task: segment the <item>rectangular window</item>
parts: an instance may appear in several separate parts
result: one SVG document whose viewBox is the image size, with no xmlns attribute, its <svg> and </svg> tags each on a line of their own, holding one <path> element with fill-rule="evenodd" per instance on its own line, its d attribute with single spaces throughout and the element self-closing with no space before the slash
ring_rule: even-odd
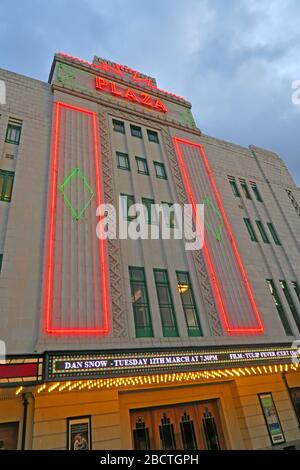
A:
<svg viewBox="0 0 300 470">
<path fill-rule="evenodd" d="M 293 287 L 297 296 L 299 300 L 300 303 L 300 288 L 297 282 L 293 281 L 295 282 L 292 282 Z"/>
<path fill-rule="evenodd" d="M 144 268 L 136 267 L 129 267 L 129 271 L 131 291 L 131 295 L 135 325 L 136 337 L 153 337 L 153 334 L 151 318 L 150 306 L 148 293 Z"/>
<path fill-rule="evenodd" d="M 189 336 L 202 336 L 202 331 L 200 323 L 195 300 L 193 290 L 188 272 L 176 271 L 177 276 L 178 288 L 181 297 L 182 305 L 184 312 Z"/>
<path fill-rule="evenodd" d="M 234 195 L 235 195 L 235 196 L 240 198 L 241 197 L 239 189 L 235 179 L 233 177 L 229 177 L 229 182 Z"/>
<path fill-rule="evenodd" d="M 148 138 L 148 139 L 150 142 L 159 143 L 158 135 L 156 131 L 147 130 Z"/>
<path fill-rule="evenodd" d="M 165 165 L 163 163 L 157 162 L 153 162 L 154 164 L 156 175 L 157 178 L 166 179 L 167 179 L 167 173 L 166 175 Z"/>
<path fill-rule="evenodd" d="M 149 172 L 147 160 L 145 158 L 139 157 L 136 156 L 135 159 L 136 159 L 138 172 L 140 174 L 149 175 Z"/>
<path fill-rule="evenodd" d="M 145 215 L 146 223 L 149 224 L 153 224 L 153 225 L 157 224 L 158 220 L 157 219 L 157 214 L 154 206 L 155 202 L 153 199 L 146 198 L 142 198 L 142 204 L 144 205 L 145 209 Z"/>
<path fill-rule="evenodd" d="M 0 254 L 0 272 L 1 272 L 3 260 L 3 254 Z"/>
<path fill-rule="evenodd" d="M 250 183 L 253 191 L 255 195 L 257 201 L 259 202 L 263 202 L 263 200 L 259 190 L 256 184 L 254 183 Z"/>
<path fill-rule="evenodd" d="M 162 202 L 163 208 L 163 213 L 164 221 L 166 226 L 171 228 L 175 228 L 176 226 L 175 212 L 173 207 L 173 203 L 166 202 Z"/>
<path fill-rule="evenodd" d="M 289 323 L 287 318 L 286 313 L 282 304 L 281 299 L 278 292 L 274 282 L 272 279 L 267 279 L 267 283 L 277 310 L 283 326 L 286 334 L 287 336 L 291 336 L 293 334 Z"/>
<path fill-rule="evenodd" d="M 120 133 L 125 134 L 125 126 L 123 121 L 121 121 L 113 119 L 112 121 L 113 123 L 113 130 Z"/>
<path fill-rule="evenodd" d="M 13 187 L 14 177 L 14 172 L 12 172 L 4 170 L 0 170 L 0 201 L 4 201 L 9 202 L 11 201 Z"/>
<path fill-rule="evenodd" d="M 178 336 L 178 330 L 177 326 L 175 313 L 171 291 L 169 281 L 168 274 L 167 270 L 158 269 L 154 269 L 154 275 L 159 306 L 162 324 L 163 332 L 164 337 L 174 337 Z"/>
<path fill-rule="evenodd" d="M 130 163 L 128 154 L 120 152 L 116 152 L 118 165 L 118 168 L 121 169 L 125 170 L 130 171 Z"/>
<path fill-rule="evenodd" d="M 299 331 L 300 333 L 300 320 L 299 313 L 297 309 L 290 291 L 288 285 L 286 281 L 282 280 L 279 281 L 290 309 L 296 324 Z"/>
<path fill-rule="evenodd" d="M 136 219 L 136 212 L 134 207 L 130 211 L 131 206 L 135 204 L 135 200 L 134 196 L 125 194 L 121 194 L 121 200 L 122 212 L 124 219 L 129 221 L 134 219 L 135 217 Z"/>
<path fill-rule="evenodd" d="M 263 223 L 260 221 L 256 221 L 256 223 L 262 238 L 265 244 L 270 244 L 270 242 L 264 227 Z"/>
<path fill-rule="evenodd" d="M 22 121 L 21 121 L 10 119 L 8 123 L 6 134 L 5 142 L 17 145 L 19 145 L 21 135 L 22 125 Z"/>
<path fill-rule="evenodd" d="M 251 241 L 255 242 L 259 242 L 258 241 L 255 231 L 251 222 L 250 220 L 251 219 L 245 218 L 243 219 L 249 234 Z"/>
<path fill-rule="evenodd" d="M 245 195 L 246 198 L 250 200 L 252 200 L 252 198 L 247 185 L 245 181 L 244 180 L 240 180 L 241 186 Z"/>
<path fill-rule="evenodd" d="M 281 246 L 281 242 L 279 238 L 276 230 L 273 224 L 271 223 L 267 223 L 269 229 L 273 239 L 276 245 Z"/>
<path fill-rule="evenodd" d="M 130 125 L 131 133 L 132 136 L 142 139 L 142 132 L 141 127 L 136 126 L 134 125 Z"/>
</svg>

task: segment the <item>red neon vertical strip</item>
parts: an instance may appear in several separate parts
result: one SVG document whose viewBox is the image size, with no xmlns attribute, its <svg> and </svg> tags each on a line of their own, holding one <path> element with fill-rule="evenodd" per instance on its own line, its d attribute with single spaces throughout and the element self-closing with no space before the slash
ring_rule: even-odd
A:
<svg viewBox="0 0 300 470">
<path fill-rule="evenodd" d="M 99 255 L 102 304 L 103 322 L 101 328 L 53 328 L 51 323 L 52 317 L 53 295 L 53 279 L 55 248 L 55 232 L 57 185 L 59 134 L 60 111 L 62 107 L 75 111 L 85 113 L 92 118 L 94 154 L 94 159 L 96 182 L 96 196 L 97 206 L 102 203 L 100 161 L 100 157 L 98 131 L 96 117 L 96 113 L 89 110 L 71 105 L 61 102 L 55 102 L 54 107 L 53 130 L 52 155 L 50 184 L 49 189 L 49 202 L 48 206 L 49 222 L 48 236 L 46 248 L 45 265 L 45 286 L 43 303 L 44 315 L 44 329 L 46 333 L 75 335 L 106 334 L 110 332 L 109 317 L 109 304 L 108 291 L 109 287 L 107 273 L 106 249 L 105 240 L 99 240 Z M 96 316 L 100 312 L 95 312 Z"/>
<path fill-rule="evenodd" d="M 246 275 L 245 269 L 239 253 L 225 210 L 208 161 L 203 148 L 201 144 L 194 143 L 184 139 L 174 137 L 173 140 L 176 149 L 183 178 L 187 192 L 189 201 L 193 208 L 194 215 L 196 211 L 196 202 L 195 198 L 186 169 L 180 145 L 180 143 L 198 148 L 204 161 L 205 166 L 225 224 L 234 252 L 250 301 L 251 305 L 253 309 L 258 326 L 254 328 L 245 328 L 231 327 L 229 324 L 229 320 L 223 302 L 218 280 L 208 248 L 205 243 L 203 248 L 204 256 L 209 272 L 214 292 L 216 298 L 224 328 L 229 333 L 262 333 L 264 330 L 258 309 L 251 288 L 250 284 Z"/>
</svg>

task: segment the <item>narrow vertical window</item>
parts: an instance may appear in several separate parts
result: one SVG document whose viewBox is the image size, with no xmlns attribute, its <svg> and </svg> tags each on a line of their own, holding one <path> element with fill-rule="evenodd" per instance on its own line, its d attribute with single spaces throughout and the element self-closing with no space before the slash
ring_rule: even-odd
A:
<svg viewBox="0 0 300 470">
<path fill-rule="evenodd" d="M 153 335 L 150 307 L 149 299 L 144 268 L 136 267 L 129 267 L 129 271 L 131 291 L 131 295 L 135 325 L 136 337 L 152 337 Z"/>
<path fill-rule="evenodd" d="M 159 162 L 153 162 L 154 164 L 156 175 L 157 178 L 163 179 L 167 179 L 167 176 L 164 164 Z"/>
<path fill-rule="evenodd" d="M 250 219 L 246 218 L 244 218 L 244 222 L 248 231 L 251 241 L 255 242 L 259 242 L 258 241 L 255 231 L 251 222 Z"/>
<path fill-rule="evenodd" d="M 158 135 L 157 132 L 149 130 L 147 130 L 148 139 L 150 142 L 159 143 Z"/>
<path fill-rule="evenodd" d="M 183 310 L 185 315 L 186 322 L 189 336 L 202 336 L 202 331 L 199 319 L 197 308 L 191 283 L 189 274 L 188 272 L 176 271 L 177 276 L 178 288 L 181 298 Z"/>
<path fill-rule="evenodd" d="M 130 163 L 128 154 L 121 152 L 116 152 L 117 158 L 118 168 L 121 169 L 125 170 L 130 171 Z"/>
<path fill-rule="evenodd" d="M 12 144 L 19 145 L 20 141 L 22 126 L 22 121 L 21 121 L 10 119 L 8 123 L 6 134 L 5 142 Z"/>
<path fill-rule="evenodd" d="M 14 172 L 12 172 L 4 170 L 0 170 L 0 201 L 4 201 L 9 202 L 11 201 L 13 187 L 14 177 Z"/>
<path fill-rule="evenodd" d="M 233 177 L 229 177 L 229 181 L 232 191 L 234 195 L 235 196 L 239 198 L 241 197 L 239 189 L 235 179 Z"/>
<path fill-rule="evenodd" d="M 157 216 L 154 205 L 155 203 L 156 202 L 152 199 L 146 198 L 142 198 L 142 204 L 144 205 L 145 211 L 145 215 L 146 223 L 149 224 L 157 224 Z"/>
<path fill-rule="evenodd" d="M 240 180 L 241 184 L 241 186 L 245 195 L 246 198 L 250 200 L 252 200 L 252 198 L 246 182 L 244 180 Z"/>
<path fill-rule="evenodd" d="M 125 194 L 121 194 L 121 199 L 122 213 L 125 220 L 129 220 L 129 221 L 135 218 L 136 217 L 136 213 L 135 208 L 130 209 L 133 204 L 134 206 L 135 202 L 134 196 Z"/>
<path fill-rule="evenodd" d="M 135 157 L 137 164 L 137 169 L 139 174 L 148 175 L 149 175 L 149 172 L 147 160 L 144 158 L 135 156 L 137 157 Z"/>
<path fill-rule="evenodd" d="M 281 242 L 278 235 L 276 230 L 273 224 L 271 223 L 267 223 L 269 229 L 275 244 L 279 246 L 281 246 Z"/>
<path fill-rule="evenodd" d="M 142 139 L 142 132 L 141 127 L 133 125 L 130 125 L 131 133 L 132 136 L 135 137 Z"/>
<path fill-rule="evenodd" d="M 290 291 L 287 282 L 284 280 L 280 280 L 280 284 L 282 288 L 284 294 L 290 309 L 294 319 L 300 333 L 300 320 L 299 313 L 297 309 Z"/>
<path fill-rule="evenodd" d="M 113 130 L 120 133 L 125 134 L 125 126 L 123 121 L 118 121 L 120 120 L 113 119 Z"/>
<path fill-rule="evenodd" d="M 3 254 L 0 254 L 0 272 L 1 272 L 3 260 Z"/>
<path fill-rule="evenodd" d="M 269 244 L 270 244 L 269 238 L 268 237 L 264 226 L 262 222 L 260 221 L 256 221 L 256 223 L 262 238 L 264 243 Z"/>
<path fill-rule="evenodd" d="M 255 196 L 257 201 L 259 202 L 263 202 L 263 200 L 260 192 L 256 184 L 254 183 L 250 183 Z"/>
<path fill-rule="evenodd" d="M 267 283 L 277 310 L 283 326 L 286 334 L 287 336 L 291 336 L 293 334 L 282 303 L 277 289 L 273 280 L 271 279 L 267 279 Z"/>
<path fill-rule="evenodd" d="M 178 336 L 178 330 L 177 326 L 175 313 L 171 291 L 170 287 L 168 274 L 167 270 L 158 269 L 154 269 L 154 275 L 159 306 L 162 324 L 163 331 L 163 335 L 167 337 L 174 336 Z"/>
<path fill-rule="evenodd" d="M 292 282 L 293 287 L 296 294 L 299 300 L 300 303 L 300 288 L 298 283 L 294 281 L 295 282 Z"/>
</svg>

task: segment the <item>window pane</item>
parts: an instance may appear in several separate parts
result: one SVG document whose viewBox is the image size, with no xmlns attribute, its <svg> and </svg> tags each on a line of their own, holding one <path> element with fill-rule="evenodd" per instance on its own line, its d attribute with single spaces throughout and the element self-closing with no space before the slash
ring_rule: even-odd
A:
<svg viewBox="0 0 300 470">
<path fill-rule="evenodd" d="M 281 286 L 288 304 L 294 319 L 299 331 L 300 331 L 300 320 L 299 313 L 294 302 L 293 298 L 291 294 L 288 286 L 286 281 L 282 280 L 281 279 L 280 284 Z"/>
<path fill-rule="evenodd" d="M 7 201 L 10 201 L 11 199 L 12 192 L 13 180 L 13 175 L 8 175 L 6 179 L 6 183 L 4 199 Z"/>
<path fill-rule="evenodd" d="M 147 304 L 148 300 L 147 299 L 147 293 L 144 285 L 132 284 L 132 302 L 135 304 Z"/>
<path fill-rule="evenodd" d="M 196 313 L 194 309 L 195 308 L 186 308 L 185 311 L 186 318 L 188 327 L 189 327 L 193 328 L 198 327 L 198 323 Z"/>
<path fill-rule="evenodd" d="M 267 224 L 273 239 L 276 245 L 277 245 L 281 246 L 281 242 L 279 238 L 276 230 L 273 224 L 271 223 L 269 223 Z"/>
<path fill-rule="evenodd" d="M 233 193 L 236 197 L 240 197 L 240 193 L 236 182 L 235 180 L 230 179 L 230 183 Z"/>
<path fill-rule="evenodd" d="M 142 138 L 142 132 L 141 128 L 137 126 L 132 125 L 130 126 L 131 130 L 131 135 L 135 137 Z"/>
<path fill-rule="evenodd" d="M 149 141 L 157 143 L 159 142 L 158 137 L 158 136 L 157 132 L 148 130 L 147 131 Z"/>
<path fill-rule="evenodd" d="M 22 127 L 11 124 L 8 124 L 6 136 L 6 138 L 5 140 L 10 143 L 17 144 L 19 144 L 21 132 L 21 128 Z"/>
<path fill-rule="evenodd" d="M 300 303 L 300 290 L 299 286 L 297 282 L 292 282 L 293 287 L 297 296 L 299 300 Z"/>
<path fill-rule="evenodd" d="M 251 222 L 250 219 L 244 218 L 244 222 L 247 228 L 251 241 L 256 242 L 258 242 L 258 240 L 256 236 L 256 234 L 253 227 Z"/>
<path fill-rule="evenodd" d="M 156 176 L 160 178 L 166 179 L 166 173 L 164 164 L 156 162 L 154 162 L 155 169 L 156 173 Z"/>
<path fill-rule="evenodd" d="M 174 315 L 173 308 L 171 307 L 167 307 L 161 306 L 160 309 L 161 316 L 163 327 L 172 327 L 176 326 L 176 323 L 174 321 Z"/>
<path fill-rule="evenodd" d="M 149 174 L 148 167 L 148 165 L 146 159 L 140 158 L 141 157 L 136 157 L 137 165 L 139 174 L 140 173 L 145 174 Z"/>
<path fill-rule="evenodd" d="M 136 332 L 136 337 L 149 337 L 153 336 L 151 320 L 150 308 L 144 269 L 142 268 L 129 267 L 129 271 L 131 291 L 132 302 L 134 317 Z"/>
<path fill-rule="evenodd" d="M 283 306 L 279 295 L 277 289 L 273 280 L 269 279 L 267 282 L 270 291 L 274 302 L 276 307 L 283 326 L 286 334 L 288 336 L 292 335 L 292 331 L 289 323 Z"/>
<path fill-rule="evenodd" d="M 202 334 L 201 327 L 199 319 L 196 305 L 190 278 L 188 273 L 177 272 L 178 289 L 181 297 L 182 305 L 184 311 L 189 334 L 191 336 L 201 336 Z"/>
<path fill-rule="evenodd" d="M 144 269 L 142 268 L 131 268 L 129 269 L 130 273 L 130 279 L 133 281 L 144 281 L 145 279 Z"/>
<path fill-rule="evenodd" d="M 125 133 L 125 129 L 124 122 L 116 120 L 113 120 L 113 127 L 114 131 L 122 133 L 126 134 Z"/>
<path fill-rule="evenodd" d="M 4 174 L 1 174 L 0 172 L 0 200 L 3 200 L 4 194 L 3 196 L 4 188 L 4 183 L 5 179 Z"/>
<path fill-rule="evenodd" d="M 262 222 L 260 221 L 256 221 L 256 223 L 257 225 L 261 235 L 264 242 L 265 243 L 269 244 L 270 242 L 267 235 L 264 227 Z"/>
<path fill-rule="evenodd" d="M 260 192 L 257 186 L 256 185 L 252 185 L 252 188 L 258 202 L 263 202 Z"/>
<path fill-rule="evenodd" d="M 241 182 L 241 186 L 247 199 L 251 199 L 250 200 L 252 199 L 248 188 L 246 183 L 245 182 Z"/>
</svg>

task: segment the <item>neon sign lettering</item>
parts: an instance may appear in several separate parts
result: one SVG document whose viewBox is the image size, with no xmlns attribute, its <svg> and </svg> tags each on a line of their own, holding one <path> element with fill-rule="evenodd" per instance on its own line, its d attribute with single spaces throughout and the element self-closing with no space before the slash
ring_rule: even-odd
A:
<svg viewBox="0 0 300 470">
<path fill-rule="evenodd" d="M 122 98 L 131 102 L 143 105 L 158 111 L 166 113 L 168 111 L 165 105 L 158 99 L 154 98 L 147 94 L 142 92 L 133 91 L 130 87 L 125 88 L 118 85 L 101 77 L 97 76 L 95 79 L 95 86 L 97 90 L 104 91 L 112 95 Z"/>
</svg>

